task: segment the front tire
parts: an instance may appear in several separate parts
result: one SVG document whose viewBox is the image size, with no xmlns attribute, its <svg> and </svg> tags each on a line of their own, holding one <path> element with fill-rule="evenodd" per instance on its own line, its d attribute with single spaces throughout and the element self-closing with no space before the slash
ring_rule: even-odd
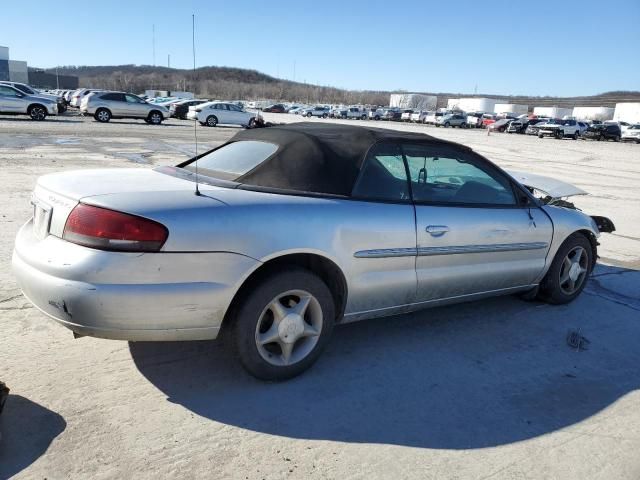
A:
<svg viewBox="0 0 640 480">
<path fill-rule="evenodd" d="M 243 366 L 250 374 L 260 379 L 275 381 L 285 380 L 299 375 L 314 363 L 329 340 L 335 322 L 335 308 L 332 295 L 325 283 L 313 273 L 305 269 L 292 267 L 267 276 L 249 290 L 247 296 L 243 298 L 233 318 L 233 340 L 236 351 Z"/>
<path fill-rule="evenodd" d="M 593 265 L 593 250 L 590 242 L 582 233 L 574 233 L 566 239 L 559 249 L 548 271 L 540 285 L 539 298 L 551 304 L 566 304 L 578 297 L 586 285 Z"/>
<path fill-rule="evenodd" d="M 47 111 L 45 107 L 41 105 L 33 105 L 29 107 L 28 113 L 31 119 L 35 121 L 44 121 L 47 115 Z"/>
<path fill-rule="evenodd" d="M 159 125 L 163 122 L 163 117 L 161 113 L 156 111 L 151 111 L 147 119 L 150 124 L 155 125 Z"/>
</svg>

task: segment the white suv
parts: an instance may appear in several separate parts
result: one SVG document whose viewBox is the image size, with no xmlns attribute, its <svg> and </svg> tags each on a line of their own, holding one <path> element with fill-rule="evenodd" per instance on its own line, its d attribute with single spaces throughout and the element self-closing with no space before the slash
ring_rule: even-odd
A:
<svg viewBox="0 0 640 480">
<path fill-rule="evenodd" d="M 569 119 L 567 120 L 550 120 L 549 122 L 537 125 L 539 138 L 543 138 L 545 136 L 552 136 L 559 139 L 566 137 L 570 137 L 576 140 L 580 137 L 581 133 L 587 129 L 582 127 L 578 121 Z"/>
</svg>

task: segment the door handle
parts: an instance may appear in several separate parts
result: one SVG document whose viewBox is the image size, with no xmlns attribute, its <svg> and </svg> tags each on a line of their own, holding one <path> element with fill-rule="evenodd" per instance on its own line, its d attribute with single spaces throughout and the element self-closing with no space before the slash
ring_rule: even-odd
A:
<svg viewBox="0 0 640 480">
<path fill-rule="evenodd" d="M 440 225 L 430 225 L 426 227 L 426 232 L 435 237 L 438 237 L 443 235 L 448 232 L 449 232 L 449 228 L 448 226 Z"/>
</svg>

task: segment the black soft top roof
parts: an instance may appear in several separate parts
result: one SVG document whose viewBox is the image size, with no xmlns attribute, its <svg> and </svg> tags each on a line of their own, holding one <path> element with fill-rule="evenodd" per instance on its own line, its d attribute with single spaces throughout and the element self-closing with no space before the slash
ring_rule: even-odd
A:
<svg viewBox="0 0 640 480">
<path fill-rule="evenodd" d="M 228 143 L 247 140 L 254 140 L 268 142 L 278 145 L 278 149 L 273 155 L 253 169 L 235 180 L 241 184 L 278 189 L 350 196 L 366 155 L 373 145 L 380 142 L 393 143 L 418 143 L 443 146 L 453 145 L 459 148 L 468 149 L 458 144 L 438 139 L 425 134 L 384 129 L 324 123 L 305 122 L 272 127 L 244 130 L 235 135 Z"/>
</svg>

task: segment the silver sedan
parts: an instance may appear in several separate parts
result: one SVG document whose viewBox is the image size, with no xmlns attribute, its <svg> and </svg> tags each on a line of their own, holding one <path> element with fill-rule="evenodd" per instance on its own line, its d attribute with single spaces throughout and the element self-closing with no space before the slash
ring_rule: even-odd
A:
<svg viewBox="0 0 640 480">
<path fill-rule="evenodd" d="M 609 219 L 584 215 L 563 197 L 586 193 L 569 185 L 539 177 L 507 173 L 466 147 L 417 133 L 316 123 L 299 124 L 242 131 L 225 144 L 173 168 L 67 171 L 40 177 L 33 195 L 33 217 L 18 231 L 12 265 L 25 296 L 45 313 L 78 335 L 135 341 L 212 339 L 227 330 L 245 368 L 260 379 L 286 379 L 301 373 L 313 363 L 329 340 L 334 324 L 405 313 L 428 307 L 515 293 L 556 304 L 571 302 L 584 288 L 596 260 L 597 236 L 615 228 Z"/>
</svg>

